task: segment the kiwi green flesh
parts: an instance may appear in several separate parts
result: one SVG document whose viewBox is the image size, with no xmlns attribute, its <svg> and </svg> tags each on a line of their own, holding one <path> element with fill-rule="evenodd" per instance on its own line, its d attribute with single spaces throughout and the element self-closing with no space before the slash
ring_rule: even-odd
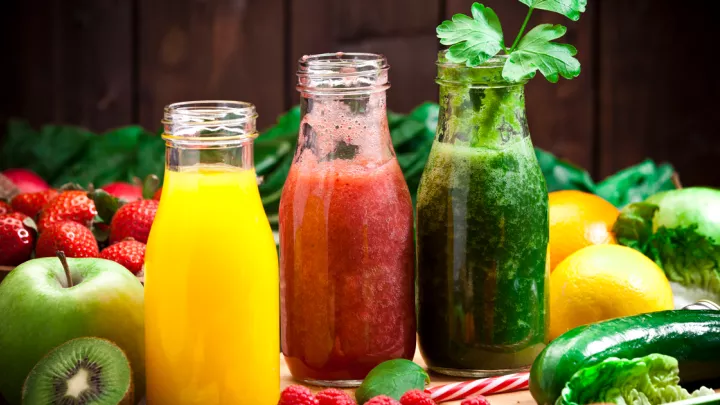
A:
<svg viewBox="0 0 720 405">
<path fill-rule="evenodd" d="M 54 349 L 48 354 L 32 369 L 25 382 L 23 389 L 23 405 L 102 405 L 133 404 L 132 373 L 129 362 L 124 352 L 110 341 L 96 338 L 78 338 L 70 341 Z"/>
</svg>

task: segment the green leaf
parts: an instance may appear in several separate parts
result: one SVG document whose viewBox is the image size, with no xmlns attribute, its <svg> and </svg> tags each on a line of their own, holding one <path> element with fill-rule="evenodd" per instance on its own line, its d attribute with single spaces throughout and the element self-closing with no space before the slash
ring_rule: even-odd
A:
<svg viewBox="0 0 720 405">
<path fill-rule="evenodd" d="M 556 83 L 560 76 L 569 79 L 579 76 L 581 69 L 580 63 L 574 56 L 578 53 L 573 45 L 550 42 L 563 36 L 568 29 L 561 25 L 543 24 L 536 27 L 525 35 L 520 42 L 516 50 L 512 52 L 503 69 L 503 76 L 507 81 L 516 82 L 532 79 L 538 70 L 552 83 Z"/>
<path fill-rule="evenodd" d="M 425 370 L 417 364 L 409 360 L 403 359 L 394 359 L 396 360 L 385 361 L 371 370 L 355 393 L 356 399 L 360 405 L 379 395 L 384 395 L 399 400 L 404 393 L 410 390 L 416 389 L 423 390 L 425 386 L 429 381 L 429 377 Z"/>
<path fill-rule="evenodd" d="M 651 160 L 649 159 L 641 163 L 623 170 L 607 178 L 597 185 L 595 193 L 618 207 L 623 207 L 631 203 L 640 202 L 657 193 L 663 191 L 675 189 L 675 186 L 672 180 L 674 170 L 671 165 L 665 164 L 658 166 Z"/>
<path fill-rule="evenodd" d="M 658 205 L 641 202 L 639 203 L 633 203 L 625 207 L 621 212 L 613 227 L 613 231 L 615 234 L 619 243 L 637 250 L 647 255 L 648 253 L 648 246 L 653 234 L 653 220 L 656 214 L 659 209 Z"/>
<path fill-rule="evenodd" d="M 98 214 L 103 223 L 110 224 L 113 216 L 123 204 L 121 200 L 113 196 L 101 189 L 98 189 L 88 193 L 88 197 L 92 199 L 95 204 Z"/>
<path fill-rule="evenodd" d="M 142 183 L 142 194 L 144 199 L 152 199 L 156 191 L 159 189 L 160 181 L 158 176 L 154 174 L 149 174 L 151 175 L 146 176 Z"/>
<path fill-rule="evenodd" d="M 470 67 L 481 65 L 505 48 L 501 24 L 495 12 L 490 8 L 478 3 L 473 3 L 471 8 L 472 18 L 462 14 L 455 14 L 451 20 L 444 21 L 435 29 L 442 45 L 451 45 L 446 55 L 448 60 L 455 63 L 465 63 Z"/>
<path fill-rule="evenodd" d="M 561 14 L 574 21 L 579 20 L 581 13 L 586 12 L 587 0 L 518 0 L 522 3 L 532 8 L 555 12 Z"/>
<path fill-rule="evenodd" d="M 575 373 L 567 383 L 555 405 L 580 405 L 596 403 L 630 404 L 637 405 L 653 405 L 664 404 L 699 396 L 712 395 L 713 391 L 707 388 L 703 387 L 691 394 L 679 385 L 679 375 L 678 362 L 675 358 L 660 354 L 652 354 L 647 356 L 630 360 L 611 357 L 599 364 L 581 369 Z"/>
<path fill-rule="evenodd" d="M 546 181 L 549 192 L 561 190 L 579 190 L 587 192 L 594 192 L 595 186 L 589 173 L 585 170 L 565 160 L 559 158 L 548 152 L 535 147 L 535 153 Z"/>
</svg>

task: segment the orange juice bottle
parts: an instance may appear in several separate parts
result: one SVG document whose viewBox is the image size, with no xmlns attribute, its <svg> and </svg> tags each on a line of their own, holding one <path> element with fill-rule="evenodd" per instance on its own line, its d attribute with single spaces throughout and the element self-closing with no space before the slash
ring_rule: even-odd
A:
<svg viewBox="0 0 720 405">
<path fill-rule="evenodd" d="M 244 405 L 275 404 L 279 397 L 279 290 L 277 253 L 271 229 L 260 199 L 253 163 L 253 141 L 257 134 L 255 127 L 256 112 L 253 105 L 239 102 L 192 102 L 169 105 L 165 110 L 166 169 L 162 197 L 148 243 L 145 266 L 145 292 L 147 405 Z"/>
</svg>

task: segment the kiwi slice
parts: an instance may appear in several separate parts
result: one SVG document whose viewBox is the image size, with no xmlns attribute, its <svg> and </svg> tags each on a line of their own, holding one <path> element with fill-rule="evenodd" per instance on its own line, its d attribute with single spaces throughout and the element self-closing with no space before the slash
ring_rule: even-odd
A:
<svg viewBox="0 0 720 405">
<path fill-rule="evenodd" d="M 35 365 L 25 381 L 22 394 L 22 405 L 100 405 L 133 404 L 133 388 L 130 364 L 124 352 L 110 341 L 97 338 L 79 338 L 68 341 L 54 349 Z"/>
</svg>

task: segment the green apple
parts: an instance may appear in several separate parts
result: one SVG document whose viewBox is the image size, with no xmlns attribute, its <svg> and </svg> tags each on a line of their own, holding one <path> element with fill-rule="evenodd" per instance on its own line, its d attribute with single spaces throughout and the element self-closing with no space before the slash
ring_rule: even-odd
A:
<svg viewBox="0 0 720 405">
<path fill-rule="evenodd" d="M 0 284 L 0 393 L 13 405 L 21 403 L 21 391 L 24 380 L 35 364 L 52 349 L 73 338 L 91 336 L 101 337 L 113 341 L 126 352 L 133 368 L 135 388 L 139 398 L 144 394 L 145 381 L 144 352 L 144 289 L 135 276 L 122 266 L 114 262 L 102 259 L 67 259 L 68 269 L 72 282 L 68 284 L 68 276 L 59 258 L 41 258 L 28 261 L 14 269 Z"/>
</svg>

